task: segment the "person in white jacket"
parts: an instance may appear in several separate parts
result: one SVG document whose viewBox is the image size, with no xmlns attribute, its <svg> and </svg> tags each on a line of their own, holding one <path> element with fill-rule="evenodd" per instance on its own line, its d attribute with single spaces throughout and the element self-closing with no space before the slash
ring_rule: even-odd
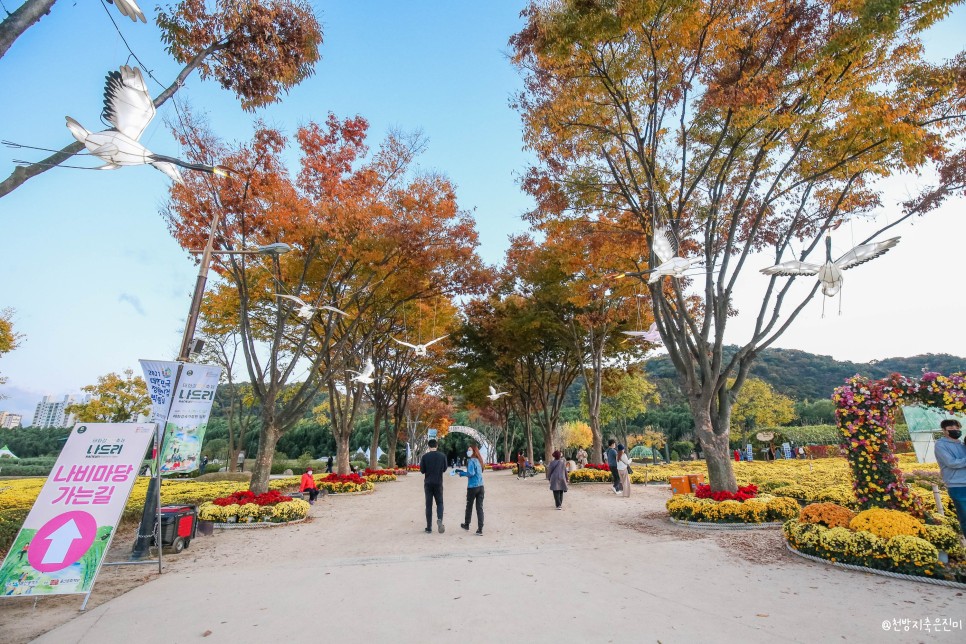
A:
<svg viewBox="0 0 966 644">
<path fill-rule="evenodd" d="M 631 462 L 622 444 L 617 444 L 617 468 L 621 486 L 622 487 L 621 494 L 625 498 L 630 496 L 629 473 L 629 466 Z"/>
</svg>

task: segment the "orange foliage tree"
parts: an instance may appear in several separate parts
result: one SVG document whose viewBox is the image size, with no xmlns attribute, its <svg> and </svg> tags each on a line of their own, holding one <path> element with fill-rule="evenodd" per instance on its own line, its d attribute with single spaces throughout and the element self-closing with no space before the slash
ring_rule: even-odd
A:
<svg viewBox="0 0 966 644">
<path fill-rule="evenodd" d="M 156 19 L 166 51 L 183 67 L 172 83 L 154 99 L 154 105 L 159 108 L 180 89 L 196 68 L 203 79 L 212 79 L 235 94 L 244 110 L 249 111 L 279 101 L 284 93 L 311 75 L 315 64 L 320 58 L 319 47 L 322 42 L 322 29 L 309 3 L 304 0 L 220 0 L 211 11 L 203 0 L 184 0 L 159 9 Z M 62 163 L 84 148 L 83 144 L 75 141 L 38 163 L 16 168 L 0 185 L 0 198 L 10 193 L 28 180 Z M 12 16 L 0 23 L 0 56 L 5 35 L 15 37 L 9 30 L 28 28 L 21 20 L 16 27 Z M 28 0 L 18 12 L 29 6 L 47 4 L 44 14 L 53 3 L 49 0 Z"/>
<path fill-rule="evenodd" d="M 881 189 L 875 180 L 900 172 L 939 168 L 940 184 L 906 204 L 907 216 L 927 211 L 966 183 L 962 145 L 966 57 L 962 55 L 937 66 L 926 62 L 916 33 L 946 15 L 952 2 L 909 3 L 773 2 L 765 0 L 699 1 L 680 4 L 563 0 L 554 3 L 532 2 L 525 11 L 526 26 L 511 39 L 514 60 L 526 79 L 516 104 L 524 118 L 526 143 L 539 160 L 525 177 L 525 187 L 538 201 L 532 220 L 540 227 L 567 221 L 592 224 L 602 235 L 629 218 L 651 250 L 655 230 L 669 228 L 679 242 L 679 252 L 700 267 L 687 279 L 663 278 L 647 286 L 657 324 L 696 422 L 695 433 L 707 456 L 712 489 L 734 491 L 737 487 L 728 452 L 731 407 L 758 352 L 775 341 L 816 293 L 816 288 L 795 302 L 789 294 L 792 280 L 760 279 L 762 294 L 751 338 L 731 356 L 724 356 L 724 336 L 738 279 L 753 252 L 773 250 L 775 263 L 785 260 L 793 245 L 804 250 L 795 259 L 805 259 L 829 229 L 878 207 Z M 648 252 L 642 268 L 654 269 L 660 261 Z"/>
</svg>

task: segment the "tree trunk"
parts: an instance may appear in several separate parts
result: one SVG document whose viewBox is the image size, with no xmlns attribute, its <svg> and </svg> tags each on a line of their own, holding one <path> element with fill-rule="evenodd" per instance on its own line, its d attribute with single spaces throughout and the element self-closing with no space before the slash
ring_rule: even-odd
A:
<svg viewBox="0 0 966 644">
<path fill-rule="evenodd" d="M 370 468 L 375 469 L 379 469 L 378 456 L 378 452 L 380 437 L 380 427 L 383 417 L 383 413 L 378 405 L 374 411 L 374 416 L 373 433 L 370 446 L 370 455 L 369 459 L 370 463 Z"/>
<path fill-rule="evenodd" d="M 695 433 L 704 448 L 709 477 L 710 486 L 713 491 L 724 491 L 737 492 L 737 484 L 732 465 L 733 461 L 729 446 L 729 432 L 727 427 L 723 428 L 721 432 L 715 433 L 712 423 L 709 409 L 696 409 L 693 403 L 691 408 L 695 423 Z"/>
<path fill-rule="evenodd" d="M 49 13 L 56 0 L 28 0 L 0 23 L 0 58 L 2 58 L 18 37 L 35 24 L 44 16 Z"/>
<path fill-rule="evenodd" d="M 345 439 L 337 438 L 336 463 L 336 472 L 341 475 L 347 475 L 350 471 L 350 458 L 348 440 L 348 436 Z"/>
<path fill-rule="evenodd" d="M 398 444 L 398 427 L 394 422 L 391 427 L 387 427 L 388 459 L 388 468 L 392 469 L 397 467 L 396 462 L 396 451 Z M 388 416 L 386 420 L 388 426 L 390 422 Z"/>
<path fill-rule="evenodd" d="M 524 428 L 526 445 L 527 457 L 532 464 L 534 461 L 534 452 L 532 430 L 531 419 L 528 413 L 524 421 Z"/>
<path fill-rule="evenodd" d="M 267 419 L 263 417 L 263 422 L 259 434 L 259 448 L 252 471 L 252 475 L 249 490 L 256 494 L 260 494 L 268 491 L 268 484 L 276 445 L 281 433 L 273 418 Z"/>
</svg>

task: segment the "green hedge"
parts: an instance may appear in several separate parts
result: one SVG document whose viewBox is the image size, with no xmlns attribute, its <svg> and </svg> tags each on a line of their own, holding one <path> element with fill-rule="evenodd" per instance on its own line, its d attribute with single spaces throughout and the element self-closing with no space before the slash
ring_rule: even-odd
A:
<svg viewBox="0 0 966 644">
<path fill-rule="evenodd" d="M 779 433 L 787 439 L 793 441 L 797 444 L 837 444 L 841 442 L 841 435 L 836 425 L 807 425 L 805 426 L 795 426 L 766 428 L 759 431 L 771 431 Z M 910 441 L 907 424 L 896 424 L 894 431 L 894 441 Z"/>
</svg>

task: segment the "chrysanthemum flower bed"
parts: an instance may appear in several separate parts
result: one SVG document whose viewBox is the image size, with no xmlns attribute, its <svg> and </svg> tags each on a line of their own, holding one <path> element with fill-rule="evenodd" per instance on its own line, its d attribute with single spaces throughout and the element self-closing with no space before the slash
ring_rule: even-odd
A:
<svg viewBox="0 0 966 644">
<path fill-rule="evenodd" d="M 370 469 L 366 468 L 364 472 L 365 479 L 374 483 L 377 482 L 381 482 L 396 481 L 397 479 L 396 471 L 391 469 Z"/>
<path fill-rule="evenodd" d="M 671 517 L 680 521 L 703 523 L 740 524 L 753 524 L 783 522 L 799 515 L 800 504 L 793 499 L 785 497 L 776 497 L 765 494 L 759 496 L 753 486 L 749 486 L 734 494 L 726 492 L 711 493 L 709 486 L 699 486 L 699 490 L 707 487 L 707 495 L 702 498 L 692 494 L 684 495 L 676 495 L 667 501 L 666 507 Z M 719 495 L 722 500 L 715 500 L 712 495 Z"/>
<path fill-rule="evenodd" d="M 501 463 L 486 464 L 486 469 L 489 469 L 493 471 L 497 471 L 510 470 L 514 469 L 515 463 L 505 462 Z"/>
<path fill-rule="evenodd" d="M 924 523 L 910 514 L 898 510 L 873 508 L 855 514 L 851 509 L 832 503 L 810 504 L 801 510 L 799 518 L 787 522 L 783 527 L 785 537 L 790 547 L 799 552 L 830 561 L 890 572 L 966 583 L 966 550 L 962 547 L 958 533 L 947 525 L 933 525 Z M 940 562 L 940 551 L 947 553 L 948 563 Z"/>
<path fill-rule="evenodd" d="M 276 490 L 257 495 L 248 490 L 241 490 L 225 497 L 217 498 L 210 502 L 202 503 L 198 510 L 199 519 L 220 523 L 241 523 L 264 522 L 281 523 L 305 518 L 309 510 L 309 504 L 302 500 L 283 495 Z"/>
</svg>

